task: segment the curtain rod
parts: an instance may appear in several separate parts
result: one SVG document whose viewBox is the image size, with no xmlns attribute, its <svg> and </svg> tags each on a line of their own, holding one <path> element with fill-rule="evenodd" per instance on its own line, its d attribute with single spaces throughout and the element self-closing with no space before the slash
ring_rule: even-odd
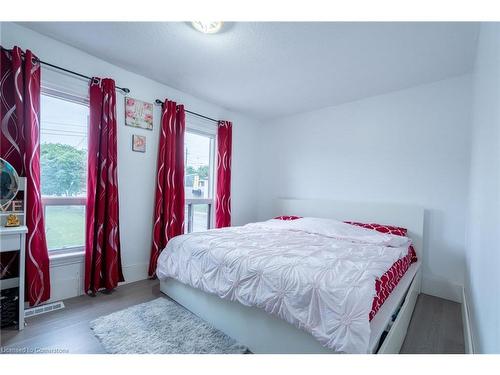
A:
<svg viewBox="0 0 500 375">
<path fill-rule="evenodd" d="M 218 123 L 219 121 L 219 120 L 214 119 L 204 115 L 185 109 L 185 113 L 186 112 L 196 116 Z M 156 99 L 155 102 L 156 105 L 163 105 L 163 103 L 160 99 Z"/>
<path fill-rule="evenodd" d="M 62 67 L 43 61 L 38 58 L 34 58 L 35 61 L 37 61 L 41 64 L 46 65 L 51 67 L 65 72 L 85 79 L 90 80 L 93 78 L 82 74 Z M 117 86 L 115 86 L 116 89 L 121 91 L 126 94 L 130 93 L 130 89 Z M 12 50 L 7 49 L 3 47 L 1 47 L 1 49 L 9 52 L 12 52 Z"/>
</svg>

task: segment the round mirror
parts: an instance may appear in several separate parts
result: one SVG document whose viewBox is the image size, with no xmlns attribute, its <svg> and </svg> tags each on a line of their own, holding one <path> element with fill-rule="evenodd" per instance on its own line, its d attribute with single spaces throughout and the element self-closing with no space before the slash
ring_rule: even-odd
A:
<svg viewBox="0 0 500 375">
<path fill-rule="evenodd" d="M 7 205 L 10 201 L 14 199 L 19 189 L 19 177 L 16 171 L 12 165 L 4 159 L 0 158 L 0 197 L 0 206 L 3 207 Z"/>
</svg>

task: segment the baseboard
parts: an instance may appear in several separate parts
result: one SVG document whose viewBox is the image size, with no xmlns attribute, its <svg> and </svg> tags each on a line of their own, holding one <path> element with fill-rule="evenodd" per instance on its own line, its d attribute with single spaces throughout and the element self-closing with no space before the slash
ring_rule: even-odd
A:
<svg viewBox="0 0 500 375">
<path fill-rule="evenodd" d="M 467 297 L 465 292 L 465 288 L 462 288 L 462 317 L 464 334 L 465 352 L 467 354 L 474 354 L 474 346 L 472 337 L 472 331 L 471 327 L 469 310 Z"/>
</svg>

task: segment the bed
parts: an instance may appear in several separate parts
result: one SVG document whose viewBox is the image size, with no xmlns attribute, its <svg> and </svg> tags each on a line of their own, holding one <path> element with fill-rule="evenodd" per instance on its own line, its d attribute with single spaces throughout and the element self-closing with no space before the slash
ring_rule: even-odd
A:
<svg viewBox="0 0 500 375">
<path fill-rule="evenodd" d="M 162 292 L 249 348 L 253 353 L 332 353 L 336 352 L 359 353 L 398 353 L 402 344 L 420 288 L 420 266 L 422 262 L 423 212 L 422 208 L 399 205 L 290 199 L 280 199 L 275 202 L 274 212 L 278 215 L 296 215 L 306 217 L 331 218 L 341 221 L 373 222 L 398 225 L 407 229 L 418 258 L 417 262 L 411 264 L 372 319 L 360 319 L 360 312 L 366 312 L 370 290 L 367 286 L 371 277 L 382 274 L 402 255 L 401 250 L 408 247 L 404 242 L 389 246 L 383 241 L 394 240 L 391 236 L 371 236 L 368 232 L 348 230 L 350 236 L 357 236 L 354 245 L 351 237 L 347 246 L 342 238 L 344 227 L 328 235 L 328 240 L 324 240 L 322 223 L 327 221 L 299 220 L 294 224 L 276 222 L 251 224 L 246 227 L 217 231 L 174 239 L 165 261 L 159 260 L 158 273 Z M 280 289 L 281 278 L 270 282 L 275 283 L 272 296 L 266 288 L 270 280 L 268 272 L 266 283 L 238 285 L 243 281 L 254 280 L 245 276 L 256 272 L 259 256 L 265 259 L 267 269 L 273 269 L 275 262 L 282 273 L 293 273 L 292 282 Z M 355 278 L 350 270 L 344 275 L 340 270 L 333 276 L 322 277 L 328 282 L 313 288 L 303 289 L 303 285 L 311 285 L 310 278 L 322 271 L 321 263 L 342 264 L 339 270 L 347 269 L 346 264 L 351 264 L 350 254 L 357 254 Z M 201 240 L 208 242 L 217 241 L 216 251 L 225 246 L 232 249 L 232 253 L 209 253 L 199 260 L 187 244 Z M 208 262 L 212 262 L 206 280 L 200 280 L 200 269 Z M 270 249 L 278 248 L 280 235 L 285 240 L 281 251 L 270 257 Z M 304 265 L 296 261 L 301 257 L 308 260 Z M 270 247 L 263 245 L 262 233 Z M 237 280 L 236 287 L 225 287 Z M 308 302 L 303 307 L 301 301 L 304 297 Z M 308 257 L 308 252 L 313 250 L 315 256 Z M 314 289 L 321 298 L 314 298 Z M 335 245 L 336 241 L 342 241 L 342 246 Z M 216 283 L 219 277 L 226 282 Z M 356 240 L 362 236 L 362 245 Z M 306 266 L 314 272 L 304 271 Z M 253 256 L 245 258 L 246 252 Z M 333 246 L 336 251 L 327 251 Z"/>
</svg>

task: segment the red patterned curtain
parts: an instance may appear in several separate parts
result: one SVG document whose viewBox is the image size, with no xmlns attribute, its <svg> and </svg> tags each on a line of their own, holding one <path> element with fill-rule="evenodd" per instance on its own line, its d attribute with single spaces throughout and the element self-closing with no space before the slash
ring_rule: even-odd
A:
<svg viewBox="0 0 500 375">
<path fill-rule="evenodd" d="M 118 185 L 117 174 L 117 135 L 115 82 L 110 79 L 101 79 L 93 77 L 90 86 L 90 119 L 88 137 L 88 168 L 87 187 L 86 224 L 85 275 L 85 293 L 95 293 L 102 288 L 109 290 L 113 289 L 124 279 L 122 271 L 120 248 Z"/>
<path fill-rule="evenodd" d="M 12 164 L 20 176 L 27 177 L 27 208 L 26 223 L 28 230 L 26 241 L 26 264 L 25 268 L 26 276 L 26 297 L 31 307 L 49 299 L 50 293 L 49 261 L 44 226 L 43 209 L 41 200 L 40 179 L 40 86 L 41 72 L 40 65 L 35 56 L 29 50 L 24 54 L 20 48 L 14 47 L 12 51 L 2 49 L 1 54 L 0 76 L 1 110 L 0 116 L 1 122 L 0 156 Z"/>
<path fill-rule="evenodd" d="M 174 102 L 166 100 L 163 104 L 161 122 L 161 128 L 159 144 L 157 166 L 157 178 L 153 223 L 153 236 L 149 268 L 149 276 L 154 277 L 156 272 L 157 260 L 161 252 L 167 244 L 168 240 L 175 236 L 184 233 L 184 147 L 185 121 L 184 105 L 178 105 Z"/>
<path fill-rule="evenodd" d="M 218 126 L 218 132 L 217 136 L 218 140 L 217 169 L 217 183 L 215 208 L 216 224 L 216 228 L 221 228 L 231 226 L 231 197 L 230 193 L 231 175 L 232 132 L 232 123 L 228 121 L 219 121 Z"/>
</svg>

